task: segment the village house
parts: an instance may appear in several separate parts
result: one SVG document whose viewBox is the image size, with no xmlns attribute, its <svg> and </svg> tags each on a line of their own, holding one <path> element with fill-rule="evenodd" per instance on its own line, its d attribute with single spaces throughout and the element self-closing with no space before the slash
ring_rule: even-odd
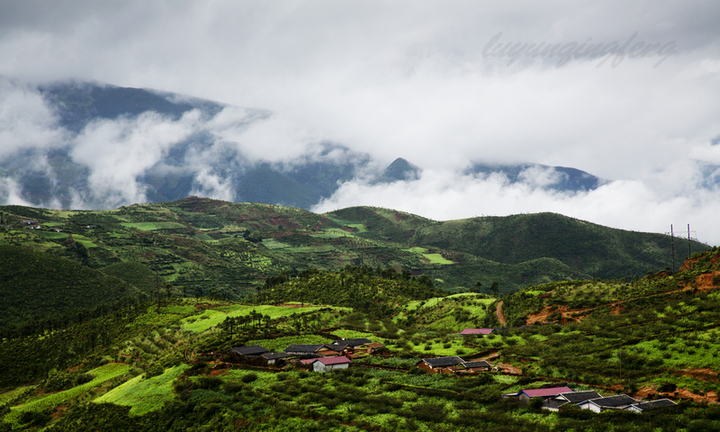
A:
<svg viewBox="0 0 720 432">
<path fill-rule="evenodd" d="M 444 357 L 430 358 L 423 359 L 417 363 L 417 367 L 431 373 L 453 372 L 455 367 L 460 366 L 464 363 L 463 359 L 457 356 L 448 356 Z"/>
<path fill-rule="evenodd" d="M 228 361 L 236 363 L 250 364 L 259 366 L 264 364 L 265 360 L 260 356 L 263 354 L 269 352 L 267 349 L 259 345 L 248 346 L 234 347 L 227 351 L 230 357 Z"/>
<path fill-rule="evenodd" d="M 504 399 L 517 398 L 521 403 L 528 404 L 532 398 L 541 398 L 545 400 L 555 397 L 562 393 L 569 393 L 574 391 L 565 385 L 560 387 L 534 389 L 525 389 L 515 393 L 506 393 L 500 396 Z"/>
<path fill-rule="evenodd" d="M 464 361 L 462 365 L 465 368 L 463 372 L 472 373 L 485 371 L 489 371 L 492 369 L 492 365 L 486 361 L 482 360 L 480 361 Z"/>
<path fill-rule="evenodd" d="M 492 328 L 475 328 L 471 329 L 466 329 L 462 330 L 461 335 L 488 335 L 494 331 L 494 329 Z"/>
<path fill-rule="evenodd" d="M 466 361 L 460 357 L 456 356 L 448 356 L 444 357 L 430 358 L 423 359 L 416 364 L 417 367 L 431 373 L 453 373 L 457 372 L 464 373 L 473 373 L 491 370 L 492 365 L 486 361 Z"/>
<path fill-rule="evenodd" d="M 645 411 L 654 409 L 659 408 L 671 406 L 676 406 L 677 404 L 673 401 L 669 399 L 665 398 L 652 401 L 648 401 L 630 405 L 625 409 L 637 413 L 642 413 Z"/>
<path fill-rule="evenodd" d="M 387 349 L 383 343 L 377 342 L 375 343 L 371 343 L 363 345 L 356 349 L 356 351 L 364 351 L 369 355 L 385 353 L 389 353 Z"/>
<path fill-rule="evenodd" d="M 265 361 L 268 366 L 282 366 L 285 364 L 285 360 L 292 356 L 286 353 L 271 352 L 267 352 L 260 355 Z"/>
<path fill-rule="evenodd" d="M 632 405 L 641 403 L 639 401 L 625 394 L 598 398 L 585 401 L 578 404 L 581 409 L 588 409 L 594 412 L 599 413 L 606 410 L 619 410 L 628 408 Z"/>
<path fill-rule="evenodd" d="M 303 365 L 310 366 L 312 370 L 316 372 L 326 372 L 331 371 L 337 369 L 347 369 L 352 361 L 344 356 L 337 356 L 335 357 L 320 358 L 310 359 L 304 359 L 300 361 Z"/>
<path fill-rule="evenodd" d="M 356 338 L 354 339 L 343 339 L 332 342 L 331 347 L 335 350 L 341 352 L 348 348 L 354 348 L 373 342 L 369 339 L 365 338 Z"/>
<path fill-rule="evenodd" d="M 297 356 L 303 358 L 330 357 L 337 356 L 341 353 L 334 350 L 330 345 L 324 344 L 292 344 L 285 349 L 284 352 L 290 355 Z"/>
<path fill-rule="evenodd" d="M 591 399 L 601 398 L 601 395 L 594 391 L 590 390 L 586 391 L 582 391 L 561 393 L 547 400 L 543 403 L 542 408 L 552 411 L 558 411 L 560 407 L 569 403 L 574 404 L 578 404 Z"/>
<path fill-rule="evenodd" d="M 230 349 L 230 352 L 242 357 L 249 356 L 257 356 L 266 353 L 270 351 L 259 345 L 253 345 L 251 346 L 234 347 Z"/>
<path fill-rule="evenodd" d="M 372 342 L 370 339 L 364 338 L 357 338 L 355 339 L 344 339 L 333 341 L 330 347 L 334 350 L 345 355 L 353 356 L 357 357 L 356 353 L 359 354 L 363 354 L 367 351 L 363 350 L 359 350 L 360 346 L 368 344 Z"/>
</svg>

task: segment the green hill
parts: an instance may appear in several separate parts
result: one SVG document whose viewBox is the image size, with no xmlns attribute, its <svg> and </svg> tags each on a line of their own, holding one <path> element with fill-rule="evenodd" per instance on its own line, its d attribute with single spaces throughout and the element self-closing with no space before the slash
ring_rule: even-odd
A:
<svg viewBox="0 0 720 432">
<path fill-rule="evenodd" d="M 427 284 L 427 278 L 416 278 L 390 270 L 351 266 L 338 272 L 311 271 L 271 278 L 252 305 L 226 301 L 176 299 L 160 308 L 137 305 L 81 323 L 26 337 L 13 337 L 0 343 L 0 426 L 5 430 L 41 429 L 53 431 L 96 430 L 320 430 L 330 425 L 342 431 L 380 430 L 529 431 L 574 430 L 641 431 L 711 431 L 720 428 L 717 375 L 720 365 L 717 354 L 720 323 L 720 250 L 695 255 L 676 273 L 660 272 L 635 281 L 599 280 L 560 281 L 529 287 L 499 298 L 469 293 L 441 296 Z M 227 352 L 230 347 L 258 345 L 277 352 L 290 345 L 328 344 L 337 338 L 366 339 L 384 346 L 373 355 L 354 349 L 350 368 L 319 374 L 296 363 L 289 367 L 256 363 L 257 358 L 239 359 Z M 575 391 L 592 390 L 606 397 L 624 393 L 640 401 L 672 399 L 672 406 L 635 413 L 617 408 L 597 414 L 568 404 L 557 412 L 540 409 L 540 401 L 523 404 L 501 395 L 564 385 Z M 440 373 L 427 373 L 418 367 L 422 359 L 457 355 L 466 361 L 486 359 L 496 370 L 469 372 L 460 367 Z M 459 335 L 460 328 L 494 327 L 487 336 Z M 509 325 L 500 325 L 496 318 L 503 309 Z M 269 305 L 263 301 L 298 303 Z"/>
<path fill-rule="evenodd" d="M 0 246 L 0 318 L 0 328 L 30 320 L 39 320 L 54 316 L 68 315 L 84 309 L 93 309 L 102 304 L 108 304 L 140 293 L 135 287 L 123 281 L 63 258 L 17 246 Z"/>
<path fill-rule="evenodd" d="M 574 271 L 589 276 L 604 278 L 641 276 L 648 272 L 671 266 L 671 239 L 668 235 L 637 232 L 610 228 L 553 213 L 525 214 L 502 217 L 483 217 L 437 222 L 391 210 L 365 207 L 357 207 L 329 213 L 330 217 L 336 215 L 352 224 L 362 224 L 372 234 L 396 241 L 402 241 L 414 245 L 456 251 L 504 264 L 515 265 L 541 258 L 550 258 L 558 260 Z M 675 238 L 676 261 L 680 262 L 686 257 L 688 249 L 687 239 Z M 691 253 L 707 250 L 707 245 L 692 240 Z"/>
<path fill-rule="evenodd" d="M 428 276 L 436 287 L 450 292 L 481 291 L 488 294 L 494 282 L 498 282 L 498 292 L 508 293 L 527 286 L 561 280 L 635 277 L 670 266 L 670 237 L 665 235 L 618 230 L 550 213 L 444 221 L 435 221 L 395 210 L 371 207 L 355 207 L 319 214 L 296 208 L 269 204 L 237 203 L 191 197 L 182 200 L 158 204 L 141 204 L 103 211 L 73 211 L 38 209 L 19 206 L 0 207 L 5 223 L 0 229 L 0 244 L 23 245 L 120 277 L 147 292 L 155 286 L 155 275 L 173 286 L 173 295 L 216 294 L 231 300 L 252 297 L 267 278 L 285 272 L 295 274 L 310 268 L 326 271 L 337 271 L 349 265 L 409 270 L 413 276 Z M 687 242 L 676 238 L 676 251 L 687 251 Z M 693 241 L 692 251 L 706 250 L 707 246 Z M 136 264 L 144 267 L 116 269 L 119 264 Z"/>
</svg>

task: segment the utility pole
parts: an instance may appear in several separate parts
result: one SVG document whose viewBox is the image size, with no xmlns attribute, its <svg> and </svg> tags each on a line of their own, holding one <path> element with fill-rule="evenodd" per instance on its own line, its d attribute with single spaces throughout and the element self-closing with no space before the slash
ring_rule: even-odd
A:
<svg viewBox="0 0 720 432">
<path fill-rule="evenodd" d="M 691 241 L 690 232 L 691 234 L 690 228 L 690 224 L 687 225 L 688 229 L 688 260 L 690 267 L 691 268 L 692 268 L 692 264 L 689 260 L 691 255 Z"/>
<path fill-rule="evenodd" d="M 672 274 L 676 273 L 675 272 L 675 264 L 674 245 L 674 239 L 673 226 L 671 223 L 671 244 L 672 264 Z"/>
</svg>

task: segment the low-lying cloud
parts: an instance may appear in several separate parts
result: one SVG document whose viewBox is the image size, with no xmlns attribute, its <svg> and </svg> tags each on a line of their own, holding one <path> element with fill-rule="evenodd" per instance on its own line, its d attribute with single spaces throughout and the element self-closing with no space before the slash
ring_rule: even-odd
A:
<svg viewBox="0 0 720 432">
<path fill-rule="evenodd" d="M 324 212 L 357 205 L 379 206 L 401 210 L 437 220 L 459 219 L 477 216 L 500 216 L 523 213 L 553 212 L 603 225 L 630 230 L 649 232 L 669 232 L 672 223 L 677 231 L 684 231 L 688 223 L 700 241 L 716 244 L 720 244 L 720 228 L 716 224 L 714 215 L 720 212 L 717 187 L 706 187 L 699 183 L 700 175 L 695 176 L 696 184 L 682 186 L 686 193 L 671 193 L 660 184 L 647 183 L 639 180 L 621 180 L 609 182 L 593 190 L 582 192 L 562 192 L 546 188 L 559 178 L 547 169 L 530 168 L 520 174 L 521 182 L 510 182 L 506 176 L 498 173 L 487 175 L 465 175 L 449 170 L 424 170 L 420 178 L 414 181 L 400 181 L 389 184 L 372 184 L 368 182 L 353 181 L 344 183 L 336 193 L 313 208 L 317 212 Z M 657 177 L 676 178 L 688 173 L 667 171 L 656 173 Z M 697 165 L 693 169 L 698 172 L 702 167 Z"/>
</svg>

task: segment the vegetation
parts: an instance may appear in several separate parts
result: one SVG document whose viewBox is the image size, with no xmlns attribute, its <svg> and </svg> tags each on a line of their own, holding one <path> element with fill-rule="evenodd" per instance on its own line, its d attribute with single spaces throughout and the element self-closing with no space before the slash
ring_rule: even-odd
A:
<svg viewBox="0 0 720 432">
<path fill-rule="evenodd" d="M 5 230 L 3 239 L 12 244 L 0 247 L 12 266 L 0 266 L 5 280 L 22 289 L 2 291 L 7 310 L 45 307 L 39 296 L 52 295 L 67 306 L 25 322 L 10 313 L 0 335 L 0 429 L 93 430 L 317 430 L 322 429 L 390 431 L 395 430 L 514 430 L 703 431 L 720 429 L 717 344 L 720 333 L 720 251 L 716 248 L 692 256 L 677 273 L 663 271 L 638 277 L 549 281 L 503 295 L 505 279 L 476 278 L 467 292 L 451 294 L 426 273 L 417 275 L 404 266 L 358 264 L 327 268 L 294 268 L 278 257 L 301 253 L 316 233 L 326 239 L 380 245 L 380 222 L 396 217 L 380 210 L 360 224 L 345 212 L 328 218 L 289 208 L 271 209 L 274 218 L 284 214 L 283 229 L 294 224 L 311 228 L 270 238 L 277 254 L 262 245 L 279 222 L 260 218 L 265 209 L 255 206 L 254 231 L 231 231 L 244 225 L 234 204 L 200 200 L 167 206 L 141 206 L 105 213 L 64 212 L 55 216 L 88 241 L 87 256 L 47 237 L 30 250 L 35 234 Z M 553 414 L 536 406 L 503 401 L 499 394 L 561 384 L 611 395 L 624 392 L 645 401 L 667 396 L 679 405 L 638 415 L 625 412 L 592 413 L 571 408 Z M 385 345 L 372 355 L 358 349 L 349 368 L 324 374 L 310 372 L 295 362 L 271 366 L 255 361 L 240 361 L 227 351 L 232 347 L 255 344 L 279 353 L 292 344 L 329 344 L 337 338 L 367 338 Z M 234 251 L 226 244 L 245 247 L 263 257 L 244 262 L 257 266 L 257 282 L 238 303 L 222 290 L 180 279 L 183 260 L 162 269 L 148 257 L 193 257 L 197 274 L 214 275 L 219 261 L 212 260 Z M 422 358 L 457 354 L 466 360 L 485 359 L 498 368 L 495 372 L 431 374 L 416 368 Z M 124 223 L 181 223 L 186 235 L 162 234 L 165 224 L 127 238 Z M 397 219 L 399 227 L 419 229 L 427 222 L 410 216 Z M 460 336 L 462 328 L 495 327 L 490 335 Z M 436 249 L 405 244 L 401 253 L 423 256 Z M 22 210 L 36 218 L 54 219 L 43 211 L 23 208 L 11 212 L 11 224 Z M 144 250 L 134 261 L 119 259 L 140 244 Z M 111 241 L 125 242 L 122 248 L 98 250 Z M 424 264 L 436 268 L 462 268 L 457 264 Z M 212 240 L 196 240 L 195 226 Z M 104 260 L 113 261 L 100 272 L 92 268 Z M 445 259 L 462 262 L 457 256 L 443 252 Z"/>
</svg>

